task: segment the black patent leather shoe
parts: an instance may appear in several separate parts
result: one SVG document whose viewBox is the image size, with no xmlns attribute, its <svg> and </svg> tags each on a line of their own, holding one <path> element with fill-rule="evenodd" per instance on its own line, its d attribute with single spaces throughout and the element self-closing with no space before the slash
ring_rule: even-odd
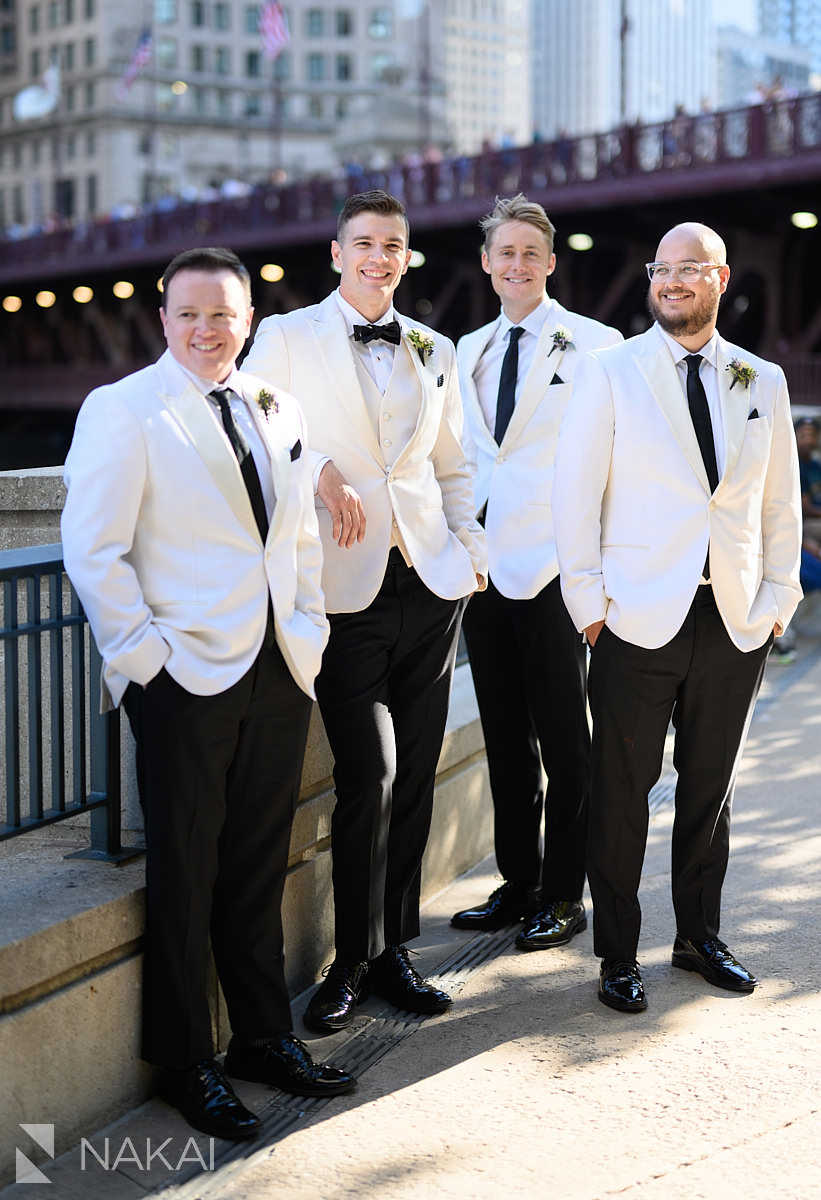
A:
<svg viewBox="0 0 821 1200">
<path fill-rule="evenodd" d="M 541 950 L 564 945 L 570 942 L 575 935 L 585 930 L 588 924 L 583 903 L 579 901 L 554 900 L 546 904 L 536 912 L 516 938 L 515 945 L 522 950 Z"/>
<path fill-rule="evenodd" d="M 388 1000 L 399 1009 L 424 1015 L 431 1015 L 445 1012 L 452 1002 L 450 996 L 423 979 L 411 964 L 409 950 L 402 945 L 388 948 L 370 964 L 369 982 L 372 991 Z"/>
<path fill-rule="evenodd" d="M 245 1140 L 255 1137 L 263 1127 L 259 1118 L 242 1104 L 219 1065 L 212 1058 L 187 1068 L 166 1068 L 160 1083 L 159 1094 L 166 1102 L 178 1108 L 188 1123 L 196 1129 L 210 1136 L 233 1140 Z"/>
<path fill-rule="evenodd" d="M 326 978 L 311 998 L 303 1018 L 306 1027 L 316 1033 L 327 1035 L 348 1027 L 354 1020 L 357 1002 L 366 1000 L 368 994 L 367 983 L 368 966 L 367 962 L 353 963 L 338 958 L 327 969 Z"/>
<path fill-rule="evenodd" d="M 486 902 L 470 909 L 457 912 L 451 919 L 451 925 L 458 928 L 473 930 L 493 931 L 531 916 L 540 906 L 539 891 L 514 882 L 505 882 L 491 894 Z"/>
<path fill-rule="evenodd" d="M 730 952 L 725 944 L 717 938 L 696 942 L 677 935 L 674 944 L 672 956 L 672 966 L 700 973 L 707 981 L 723 989 L 741 993 L 751 993 L 757 985 L 757 979 L 740 964 Z"/>
<path fill-rule="evenodd" d="M 229 1045 L 225 1061 L 226 1071 L 234 1077 L 249 1081 L 269 1084 L 291 1094 L 309 1097 L 332 1096 L 353 1090 L 357 1082 L 350 1074 L 339 1069 L 314 1062 L 306 1046 L 290 1032 L 267 1039 L 262 1046 L 255 1046 L 234 1037 Z"/>
<path fill-rule="evenodd" d="M 603 959 L 601 964 L 598 994 L 599 1001 L 612 1008 L 624 1012 L 633 1012 L 644 1011 L 647 1007 L 647 1001 L 637 961 L 629 960 Z"/>
</svg>

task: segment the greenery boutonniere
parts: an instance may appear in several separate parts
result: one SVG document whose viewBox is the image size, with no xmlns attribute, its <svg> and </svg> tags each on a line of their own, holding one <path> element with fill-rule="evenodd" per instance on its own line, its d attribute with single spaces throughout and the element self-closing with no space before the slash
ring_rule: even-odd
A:
<svg viewBox="0 0 821 1200">
<path fill-rule="evenodd" d="M 572 339 L 572 332 L 565 327 L 559 326 L 553 331 L 552 338 L 552 345 L 548 357 L 557 349 L 563 352 L 569 349 L 575 349 Z"/>
<path fill-rule="evenodd" d="M 278 414 L 279 408 L 278 402 L 271 391 L 263 387 L 257 395 L 256 401 L 259 407 L 262 411 L 267 422 L 271 410 Z"/>
<path fill-rule="evenodd" d="M 757 377 L 758 373 L 750 364 L 745 361 L 733 358 L 725 369 L 731 373 L 732 379 L 730 390 L 734 387 L 736 383 L 741 383 L 746 390 Z"/>
<path fill-rule="evenodd" d="M 434 354 L 434 340 L 431 336 L 418 329 L 414 328 L 408 332 L 408 339 L 415 348 L 423 365 L 425 364 L 425 356 Z"/>
</svg>

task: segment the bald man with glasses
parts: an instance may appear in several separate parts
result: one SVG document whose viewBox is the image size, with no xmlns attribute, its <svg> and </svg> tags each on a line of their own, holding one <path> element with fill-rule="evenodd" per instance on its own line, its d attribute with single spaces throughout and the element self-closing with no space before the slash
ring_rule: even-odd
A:
<svg viewBox="0 0 821 1200">
<path fill-rule="evenodd" d="M 798 575 L 801 534 L 798 464 L 783 370 L 726 342 L 715 330 L 720 300 L 730 277 L 723 240 L 707 226 L 690 223 L 676 226 L 662 239 L 654 262 L 647 264 L 652 328 L 622 344 L 584 356 L 560 434 L 552 502 L 563 595 L 572 618 L 591 646 L 589 693 L 593 725 L 588 877 L 594 906 L 594 951 L 602 959 L 598 998 L 622 1013 L 642 1011 L 648 1006 L 637 957 L 641 919 L 638 892 L 648 828 L 648 793 L 659 777 L 670 719 L 675 727 L 676 796 L 672 846 L 672 893 L 677 926 L 671 962 L 730 992 L 751 993 L 757 982 L 719 938 L 721 889 L 728 862 L 731 805 L 738 763 L 773 637 L 783 633 L 801 597 Z"/>
</svg>

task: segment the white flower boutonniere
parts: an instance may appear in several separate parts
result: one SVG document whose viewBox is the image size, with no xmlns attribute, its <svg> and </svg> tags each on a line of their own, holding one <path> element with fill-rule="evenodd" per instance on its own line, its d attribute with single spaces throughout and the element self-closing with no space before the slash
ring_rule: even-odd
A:
<svg viewBox="0 0 821 1200">
<path fill-rule="evenodd" d="M 272 392 L 265 388 L 262 388 L 257 395 L 256 401 L 264 416 L 267 422 L 270 412 L 278 413 L 279 409 L 278 402 Z"/>
<path fill-rule="evenodd" d="M 750 385 L 758 377 L 758 372 L 746 361 L 733 358 L 725 369 L 731 373 L 732 377 L 732 381 L 729 390 L 732 390 L 736 383 L 741 383 L 746 390 Z"/>
<path fill-rule="evenodd" d="M 434 341 L 432 337 L 421 330 L 414 328 L 408 332 L 408 339 L 417 351 L 423 366 L 425 363 L 425 355 L 432 356 L 434 349 Z"/>
<path fill-rule="evenodd" d="M 572 332 L 565 327 L 559 326 L 553 331 L 552 338 L 552 345 L 548 357 L 557 349 L 563 352 L 569 349 L 576 349 L 572 340 Z"/>
</svg>

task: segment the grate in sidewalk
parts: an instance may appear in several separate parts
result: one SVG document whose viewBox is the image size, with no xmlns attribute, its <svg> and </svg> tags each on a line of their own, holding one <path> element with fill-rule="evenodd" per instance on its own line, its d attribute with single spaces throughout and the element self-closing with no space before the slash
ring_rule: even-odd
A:
<svg viewBox="0 0 821 1200">
<path fill-rule="evenodd" d="M 333 1101 L 325 1099 L 288 1098 L 279 1093 L 258 1113 L 264 1126 L 260 1137 L 264 1143 L 220 1143 L 214 1157 L 215 1171 L 206 1175 L 195 1165 L 188 1175 L 178 1174 L 172 1184 L 166 1183 L 146 1195 L 173 1195 L 174 1200 L 214 1200 L 221 1195 L 229 1180 L 247 1169 L 255 1161 L 261 1162 L 274 1155 L 276 1142 L 284 1138 L 308 1117 L 322 1110 Z M 343 1066 L 359 1077 L 397 1045 L 418 1030 L 428 1018 L 400 1012 L 389 1006 L 356 1031 L 325 1059 L 331 1065 Z M 461 988 L 474 972 L 510 948 L 512 925 L 493 933 L 480 934 L 463 945 L 432 974 L 427 977 L 437 986 L 453 994 Z"/>
</svg>

